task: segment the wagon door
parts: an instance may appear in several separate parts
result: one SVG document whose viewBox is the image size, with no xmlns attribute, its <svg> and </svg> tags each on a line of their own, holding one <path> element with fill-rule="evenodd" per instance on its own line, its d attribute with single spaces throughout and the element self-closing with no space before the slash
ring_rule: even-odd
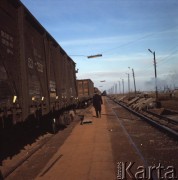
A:
<svg viewBox="0 0 178 180">
<path fill-rule="evenodd" d="M 25 30 L 24 28 L 25 34 L 25 58 L 27 69 L 27 80 L 26 85 L 28 88 L 28 97 L 24 97 L 29 99 L 28 100 L 28 104 L 29 112 L 32 116 L 34 114 L 36 117 L 38 113 L 39 117 L 48 113 L 47 109 L 48 101 L 48 92 L 47 87 L 46 68 L 45 53 L 44 40 L 44 30 L 34 18 L 27 12 L 26 11 L 25 18 Z"/>
</svg>

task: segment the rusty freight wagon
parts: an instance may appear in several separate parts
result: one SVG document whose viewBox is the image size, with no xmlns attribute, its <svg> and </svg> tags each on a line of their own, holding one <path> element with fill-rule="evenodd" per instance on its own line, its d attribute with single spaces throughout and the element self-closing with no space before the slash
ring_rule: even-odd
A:
<svg viewBox="0 0 178 180">
<path fill-rule="evenodd" d="M 77 85 L 78 99 L 80 103 L 79 102 L 79 106 L 84 106 L 90 104 L 94 93 L 94 83 L 89 79 L 80 79 L 82 80 L 77 80 Z"/>
<path fill-rule="evenodd" d="M 10 131 L 14 127 L 21 126 L 31 128 L 45 125 L 54 130 L 56 128 L 56 124 L 59 123 L 58 119 L 65 118 L 66 113 L 73 107 L 77 95 L 76 84 L 75 63 L 66 53 L 55 40 L 35 18 L 19 0 L 1 0 L 0 3 L 0 128 L 1 134 Z"/>
</svg>

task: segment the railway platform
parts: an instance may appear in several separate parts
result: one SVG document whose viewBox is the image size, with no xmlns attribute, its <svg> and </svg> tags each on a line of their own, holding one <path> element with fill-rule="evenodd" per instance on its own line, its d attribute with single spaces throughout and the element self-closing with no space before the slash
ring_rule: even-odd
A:
<svg viewBox="0 0 178 180">
<path fill-rule="evenodd" d="M 107 97 L 103 97 L 104 102 L 102 106 L 102 111 L 101 118 L 96 118 L 94 108 L 92 107 L 85 112 L 83 124 L 79 122 L 75 127 L 69 136 L 64 143 L 58 150 L 45 167 L 39 174 L 36 178 L 36 180 L 46 179 L 51 180 L 60 179 L 65 180 L 69 180 L 71 179 L 76 180 L 80 179 L 85 180 L 85 179 L 90 180 L 107 180 L 122 179 L 125 175 L 129 179 L 131 179 L 129 173 L 135 174 L 133 173 L 136 172 L 136 168 L 141 165 L 145 166 L 144 161 L 129 137 L 122 126 L 119 122 L 119 120 L 113 110 L 110 103 L 108 103 L 109 99 Z M 134 163 L 134 167 L 130 167 L 130 163 Z"/>
</svg>

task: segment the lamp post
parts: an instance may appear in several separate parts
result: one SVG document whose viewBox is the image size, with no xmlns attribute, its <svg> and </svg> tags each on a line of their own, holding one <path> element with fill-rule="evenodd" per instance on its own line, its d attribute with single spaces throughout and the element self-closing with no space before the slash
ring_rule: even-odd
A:
<svg viewBox="0 0 178 180">
<path fill-rule="evenodd" d="M 149 49 L 148 50 L 149 52 L 153 54 L 154 62 L 155 78 L 155 88 L 156 102 L 158 100 L 158 96 L 157 83 L 157 77 L 156 64 L 155 51 L 154 52 Z"/>
<path fill-rule="evenodd" d="M 122 80 L 123 92 L 123 96 L 124 94 L 124 79 L 120 79 Z"/>
<path fill-rule="evenodd" d="M 87 56 L 87 58 L 91 58 L 102 57 L 102 54 L 95 54 L 97 55 L 93 55 Z"/>
<path fill-rule="evenodd" d="M 71 56 L 76 56 L 87 57 L 89 60 L 89 58 L 93 58 L 102 57 L 102 54 L 97 54 L 95 55 L 88 55 L 90 56 L 84 55 L 68 55 Z"/>
<path fill-rule="evenodd" d="M 129 73 L 125 73 L 128 75 L 128 92 L 130 96 L 130 78 Z"/>
<path fill-rule="evenodd" d="M 115 85 L 115 94 L 117 94 L 117 82 Z"/>
<path fill-rule="evenodd" d="M 119 83 L 119 94 L 121 94 L 121 86 L 120 81 L 118 81 Z"/>
<path fill-rule="evenodd" d="M 122 79 L 123 89 L 123 95 L 124 93 L 124 79 Z"/>
<path fill-rule="evenodd" d="M 136 87 L 135 78 L 134 69 L 132 67 L 132 72 L 134 85 L 135 97 L 136 95 Z M 128 67 L 129 69 L 131 68 L 129 67 Z"/>
</svg>

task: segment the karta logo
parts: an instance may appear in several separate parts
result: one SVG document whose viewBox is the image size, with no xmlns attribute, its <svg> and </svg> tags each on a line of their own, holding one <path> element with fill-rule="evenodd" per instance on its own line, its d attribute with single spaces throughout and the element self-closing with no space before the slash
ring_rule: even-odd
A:
<svg viewBox="0 0 178 180">
<path fill-rule="evenodd" d="M 117 174 L 117 178 L 118 180 L 127 179 L 146 179 L 150 180 L 154 178 L 159 179 L 178 179 L 178 178 L 176 175 L 176 170 L 173 165 L 168 166 L 164 166 L 160 163 L 156 166 L 157 165 L 145 167 L 144 166 L 140 166 L 136 167 L 135 162 L 118 162 L 117 165 L 117 170 L 118 170 Z"/>
</svg>

